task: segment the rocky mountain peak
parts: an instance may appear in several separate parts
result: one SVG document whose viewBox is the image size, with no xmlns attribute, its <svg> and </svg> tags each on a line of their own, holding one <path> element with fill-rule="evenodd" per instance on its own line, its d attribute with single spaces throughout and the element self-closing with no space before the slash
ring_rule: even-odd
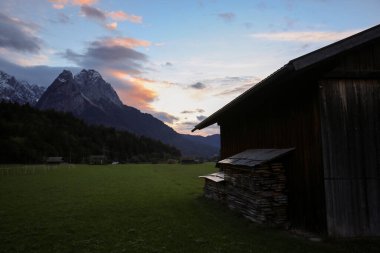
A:
<svg viewBox="0 0 380 253">
<path fill-rule="evenodd" d="M 0 70 L 0 100 L 3 100 L 20 104 L 24 104 L 28 103 L 34 105 L 38 100 L 42 94 L 44 92 L 45 88 L 35 85 L 31 85 L 26 81 L 19 81 L 14 77 Z"/>
<path fill-rule="evenodd" d="M 67 70 L 63 70 L 63 72 L 57 77 L 56 82 L 57 80 L 61 83 L 66 83 L 71 81 L 72 79 L 73 81 L 73 75 L 71 71 Z"/>
<path fill-rule="evenodd" d="M 83 94 L 91 100 L 97 103 L 111 103 L 118 106 L 123 106 L 123 105 L 117 94 L 110 84 L 105 81 L 102 77 L 100 73 L 95 70 L 91 69 L 88 70 L 84 69 L 81 72 L 74 76 L 74 80 L 79 86 Z"/>
</svg>

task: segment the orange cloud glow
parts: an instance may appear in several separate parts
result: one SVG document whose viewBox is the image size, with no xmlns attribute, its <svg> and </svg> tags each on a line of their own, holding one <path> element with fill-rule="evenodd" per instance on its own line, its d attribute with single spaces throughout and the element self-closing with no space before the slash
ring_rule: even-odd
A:
<svg viewBox="0 0 380 253">
<path fill-rule="evenodd" d="M 139 16 L 128 14 L 122 11 L 115 11 L 113 12 L 109 12 L 108 15 L 110 17 L 114 20 L 121 21 L 127 21 L 125 20 L 135 23 L 142 23 L 142 18 L 143 17 Z"/>
<path fill-rule="evenodd" d="M 72 0 L 72 3 L 75 5 L 92 5 L 98 1 L 96 0 Z"/>
<path fill-rule="evenodd" d="M 118 24 L 115 22 L 107 24 L 106 23 L 106 28 L 110 30 L 114 30 L 117 29 Z"/>
<path fill-rule="evenodd" d="M 135 38 L 121 37 L 117 37 L 115 38 L 108 38 L 104 39 L 101 43 L 106 46 L 120 46 L 129 48 L 142 47 L 147 47 L 151 45 L 151 42 L 143 40 L 133 39 Z"/>
<path fill-rule="evenodd" d="M 52 3 L 53 3 L 53 8 L 58 9 L 63 9 L 69 2 L 69 0 L 47 0 Z M 98 1 L 96 0 L 71 0 L 70 2 L 74 5 L 92 5 Z"/>
<path fill-rule="evenodd" d="M 145 87 L 144 84 L 148 82 L 154 82 L 154 81 L 147 79 L 135 77 L 124 71 L 118 70 L 108 70 L 107 73 L 121 81 L 126 83 L 126 87 L 122 87 L 116 88 L 116 90 L 123 103 L 137 108 L 144 111 L 153 111 L 153 107 L 149 103 L 153 101 L 158 97 L 156 92 Z"/>
</svg>

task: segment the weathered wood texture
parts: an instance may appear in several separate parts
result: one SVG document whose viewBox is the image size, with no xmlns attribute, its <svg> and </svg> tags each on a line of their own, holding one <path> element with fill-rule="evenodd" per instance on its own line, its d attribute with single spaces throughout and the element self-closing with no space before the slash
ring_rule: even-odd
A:
<svg viewBox="0 0 380 253">
<path fill-rule="evenodd" d="M 242 103 L 237 110 L 231 113 L 220 122 L 221 130 L 221 159 L 225 158 L 248 149 L 273 148 L 284 148 L 295 147 L 296 149 L 290 156 L 289 163 L 286 170 L 288 181 L 289 213 L 290 226 L 318 232 L 325 232 L 326 227 L 325 216 L 325 206 L 320 134 L 318 84 L 316 80 L 304 80 L 295 82 L 285 86 L 272 91 L 270 97 L 266 94 L 256 96 L 257 99 Z"/>
<path fill-rule="evenodd" d="M 380 80 L 347 80 L 324 80 L 321 84 L 321 101 L 322 115 L 321 119 L 324 126 L 322 133 L 323 141 L 323 150 L 327 216 L 327 221 L 329 234 L 335 236 L 353 236 L 380 235 Z"/>
<path fill-rule="evenodd" d="M 377 74 L 380 70 L 380 41 L 375 41 L 340 57 L 336 60 L 334 69 L 325 76 L 337 73 L 356 73 L 355 75 L 339 76 L 333 79 L 329 78 L 320 81 L 320 91 L 322 135 L 325 185 L 326 197 L 326 209 L 328 229 L 329 234 L 335 236 L 353 236 L 380 235 L 380 79 Z"/>
</svg>

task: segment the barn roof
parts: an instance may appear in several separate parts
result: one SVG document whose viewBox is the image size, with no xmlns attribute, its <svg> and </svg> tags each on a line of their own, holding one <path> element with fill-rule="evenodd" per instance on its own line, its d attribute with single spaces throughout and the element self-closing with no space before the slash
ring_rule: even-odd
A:
<svg viewBox="0 0 380 253">
<path fill-rule="evenodd" d="M 270 85 L 277 86 L 281 84 L 282 80 L 292 75 L 296 75 L 302 72 L 302 70 L 307 69 L 334 57 L 349 50 L 380 38 L 380 24 L 351 36 L 302 56 L 294 59 L 290 61 L 281 68 L 246 91 L 210 116 L 195 126 L 192 132 L 196 130 L 200 130 L 213 124 L 218 122 L 221 116 L 249 97 L 253 96 L 259 90 Z"/>
<path fill-rule="evenodd" d="M 225 164 L 238 166 L 251 167 L 251 168 L 274 160 L 288 153 L 293 150 L 295 149 L 293 148 L 290 148 L 286 149 L 249 149 L 222 160 L 217 163 L 217 165 Z"/>
</svg>

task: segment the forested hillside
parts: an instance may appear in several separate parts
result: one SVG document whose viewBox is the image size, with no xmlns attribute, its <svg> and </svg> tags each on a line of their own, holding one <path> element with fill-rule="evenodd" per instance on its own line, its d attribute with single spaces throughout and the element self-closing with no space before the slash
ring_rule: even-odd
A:
<svg viewBox="0 0 380 253">
<path fill-rule="evenodd" d="M 40 111 L 32 108 L 28 105 L 21 106 L 16 104 L 0 102 L 0 163 L 36 163 L 43 162 L 45 157 L 52 156 L 63 156 L 66 162 L 85 162 L 90 155 L 99 155 L 104 154 L 111 160 L 130 162 L 155 162 L 165 160 L 171 158 L 178 158 L 181 153 L 177 149 L 146 137 L 142 137 L 126 132 L 120 131 L 110 128 L 99 126 L 90 126 L 70 114 L 53 111 Z"/>
</svg>

